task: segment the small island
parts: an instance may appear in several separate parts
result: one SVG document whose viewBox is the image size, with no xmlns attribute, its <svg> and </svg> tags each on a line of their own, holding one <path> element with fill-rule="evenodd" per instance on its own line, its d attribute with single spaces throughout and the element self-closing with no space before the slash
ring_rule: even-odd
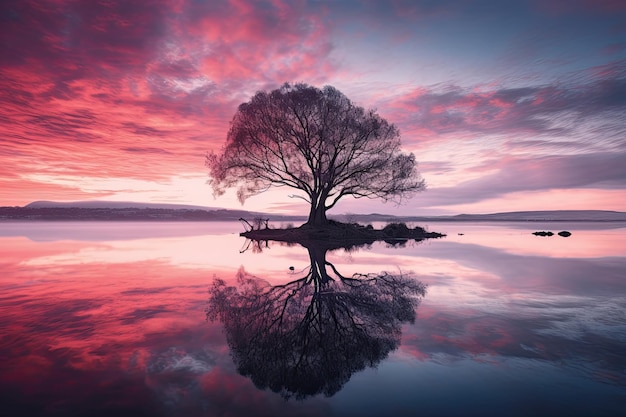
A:
<svg viewBox="0 0 626 417">
<path fill-rule="evenodd" d="M 343 223 L 331 220 L 325 225 L 314 226 L 307 224 L 297 227 L 281 229 L 268 228 L 266 222 L 264 227 L 256 227 L 241 218 L 251 228 L 239 235 L 252 240 L 263 241 L 275 241 L 293 243 L 312 242 L 323 242 L 327 245 L 342 247 L 357 246 L 365 244 L 370 244 L 376 241 L 385 241 L 389 243 L 405 242 L 409 240 L 421 241 L 425 239 L 445 237 L 443 233 L 427 232 L 424 228 L 417 226 L 411 229 L 405 223 L 391 223 L 380 229 L 375 229 L 370 225 L 365 226 L 354 223 Z"/>
</svg>

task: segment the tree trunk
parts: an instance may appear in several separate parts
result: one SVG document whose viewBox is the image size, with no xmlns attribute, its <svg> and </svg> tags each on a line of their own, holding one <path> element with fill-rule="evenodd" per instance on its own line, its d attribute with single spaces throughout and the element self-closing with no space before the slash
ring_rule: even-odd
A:
<svg viewBox="0 0 626 417">
<path fill-rule="evenodd" d="M 308 249 L 311 265 L 311 276 L 313 280 L 315 291 L 316 292 L 328 285 L 329 282 L 334 281 L 327 272 L 326 259 L 327 248 L 314 245 L 306 245 L 307 251 Z"/>
<path fill-rule="evenodd" d="M 322 226 L 328 224 L 328 220 L 326 216 L 326 209 L 324 204 L 314 205 L 312 203 L 311 207 L 308 220 L 305 224 L 312 226 Z"/>
</svg>

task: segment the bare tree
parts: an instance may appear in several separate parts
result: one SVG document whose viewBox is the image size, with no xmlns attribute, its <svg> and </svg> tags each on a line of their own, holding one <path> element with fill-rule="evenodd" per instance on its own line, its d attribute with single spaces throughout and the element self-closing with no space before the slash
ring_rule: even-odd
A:
<svg viewBox="0 0 626 417">
<path fill-rule="evenodd" d="M 401 152 L 399 130 L 375 112 L 355 105 L 345 95 L 330 85 L 320 89 L 304 84 L 284 84 L 281 88 L 268 92 L 257 92 L 249 102 L 241 104 L 232 120 L 226 143 L 220 153 L 209 153 L 205 161 L 211 176 L 210 182 L 216 195 L 222 195 L 227 188 L 238 186 L 238 198 L 242 203 L 249 197 L 275 186 L 287 186 L 302 191 L 304 195 L 294 195 L 307 201 L 311 205 L 307 225 L 322 225 L 327 223 L 326 211 L 334 206 L 344 196 L 375 198 L 399 202 L 405 197 L 426 187 L 416 168 L 417 164 L 413 154 Z"/>
</svg>

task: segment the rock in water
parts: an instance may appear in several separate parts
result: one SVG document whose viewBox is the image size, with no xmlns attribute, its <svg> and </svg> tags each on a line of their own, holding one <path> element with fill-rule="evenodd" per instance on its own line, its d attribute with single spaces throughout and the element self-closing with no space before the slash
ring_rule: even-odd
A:
<svg viewBox="0 0 626 417">
<path fill-rule="evenodd" d="M 534 234 L 532 235 L 541 236 L 553 236 L 554 233 L 550 231 L 537 231 L 532 233 Z"/>
<path fill-rule="evenodd" d="M 567 237 L 571 236 L 571 232 L 567 231 L 562 231 L 558 233 L 558 235 L 563 237 Z"/>
</svg>

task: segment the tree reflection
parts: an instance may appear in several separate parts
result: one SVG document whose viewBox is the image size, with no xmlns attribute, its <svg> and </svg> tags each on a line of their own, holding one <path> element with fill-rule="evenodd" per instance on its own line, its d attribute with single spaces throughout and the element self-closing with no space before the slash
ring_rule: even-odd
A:
<svg viewBox="0 0 626 417">
<path fill-rule="evenodd" d="M 327 248 L 306 244 L 311 263 L 304 276 L 284 284 L 271 286 L 266 281 L 239 270 L 237 286 L 228 286 L 222 279 L 216 279 L 210 289 L 210 299 L 206 317 L 212 320 L 218 319 L 223 322 L 232 356 L 238 370 L 242 375 L 250 377 L 256 386 L 262 389 L 268 388 L 287 398 L 294 396 L 299 399 L 321 393 L 330 396 L 338 392 L 356 371 L 375 366 L 400 344 L 401 324 L 415 321 L 415 310 L 425 292 L 425 285 L 403 274 L 358 274 L 348 277 L 341 275 L 334 265 L 326 261 Z"/>
</svg>

